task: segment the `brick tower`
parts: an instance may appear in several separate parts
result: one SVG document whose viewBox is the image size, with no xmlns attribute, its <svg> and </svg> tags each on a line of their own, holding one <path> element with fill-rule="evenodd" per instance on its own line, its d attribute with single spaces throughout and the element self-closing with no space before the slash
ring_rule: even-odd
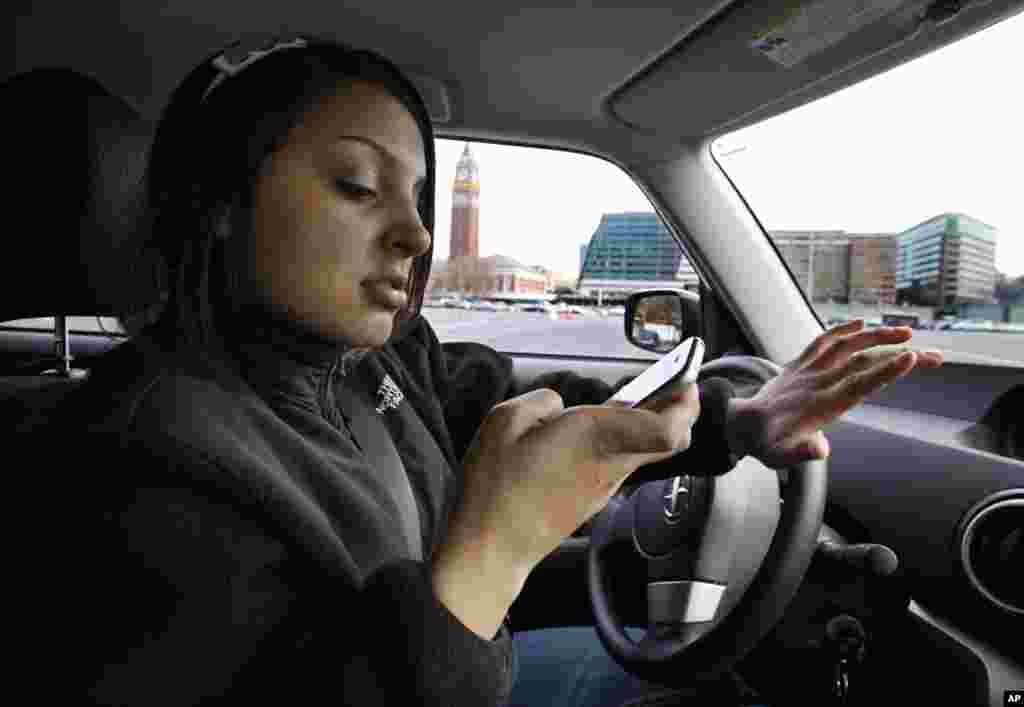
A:
<svg viewBox="0 0 1024 707">
<path fill-rule="evenodd" d="M 453 189 L 451 228 L 450 258 L 464 256 L 479 257 L 479 173 L 478 166 L 470 151 L 468 142 L 458 162 Z"/>
</svg>

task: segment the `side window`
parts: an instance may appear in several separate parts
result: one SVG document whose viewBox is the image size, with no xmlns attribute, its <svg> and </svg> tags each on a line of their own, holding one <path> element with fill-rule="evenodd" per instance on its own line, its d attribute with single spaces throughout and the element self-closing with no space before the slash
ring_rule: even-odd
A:
<svg viewBox="0 0 1024 707">
<path fill-rule="evenodd" d="M 555 150 L 438 139 L 434 260 L 423 312 L 442 341 L 475 341 L 507 353 L 549 354 L 596 357 L 653 359 L 656 355 L 628 343 L 623 332 L 623 303 L 630 292 L 651 288 L 698 289 L 698 278 L 687 256 L 636 185 L 618 167 L 594 157 Z"/>
<path fill-rule="evenodd" d="M 624 337 L 624 300 L 633 291 L 657 288 L 698 290 L 698 277 L 688 257 L 634 182 L 617 166 L 595 157 L 558 150 L 438 139 L 434 258 L 423 311 L 442 341 L 474 341 L 508 353 L 654 360 L 658 355 L 633 345 Z M 125 335 L 124 329 L 114 317 L 68 317 L 69 330 L 80 333 Z M 2 322 L 0 327 L 53 332 L 53 316 Z"/>
</svg>

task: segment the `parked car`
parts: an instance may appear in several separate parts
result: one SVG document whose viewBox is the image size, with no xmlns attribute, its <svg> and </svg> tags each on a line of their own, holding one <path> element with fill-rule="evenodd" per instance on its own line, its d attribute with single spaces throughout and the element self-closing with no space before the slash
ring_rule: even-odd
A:
<svg viewBox="0 0 1024 707">
<path fill-rule="evenodd" d="M 906 326 L 915 329 L 920 328 L 920 316 L 915 314 L 884 313 L 881 318 L 883 326 L 892 327 Z"/>
<path fill-rule="evenodd" d="M 530 303 L 518 305 L 518 311 L 536 313 L 548 313 L 556 310 L 555 306 L 548 303 L 540 302 L 542 303 Z"/>
<path fill-rule="evenodd" d="M 654 346 L 660 346 L 661 339 L 657 331 L 646 327 L 644 327 L 634 331 L 634 337 L 638 343 L 647 344 Z"/>
<path fill-rule="evenodd" d="M 510 311 L 510 306 L 504 302 L 500 302 L 484 300 L 479 300 L 472 303 L 471 308 L 476 311 L 499 312 Z"/>
<path fill-rule="evenodd" d="M 988 320 L 970 319 L 954 322 L 950 327 L 950 331 L 979 332 L 989 332 L 994 331 L 994 322 Z"/>
</svg>

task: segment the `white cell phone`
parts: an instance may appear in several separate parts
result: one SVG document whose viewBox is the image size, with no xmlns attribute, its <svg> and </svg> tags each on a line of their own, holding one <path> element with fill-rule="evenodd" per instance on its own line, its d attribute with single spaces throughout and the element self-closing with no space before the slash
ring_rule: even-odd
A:
<svg viewBox="0 0 1024 707">
<path fill-rule="evenodd" d="M 696 382 L 703 360 L 705 348 L 702 340 L 698 337 L 690 337 L 652 365 L 614 395 L 611 400 L 627 403 L 632 408 L 653 400 L 675 388 L 677 383 L 684 384 Z"/>
</svg>

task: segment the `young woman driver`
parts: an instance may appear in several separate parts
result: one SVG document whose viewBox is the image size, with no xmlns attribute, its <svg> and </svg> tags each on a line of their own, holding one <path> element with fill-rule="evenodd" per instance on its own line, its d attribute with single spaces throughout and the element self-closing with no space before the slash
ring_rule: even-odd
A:
<svg viewBox="0 0 1024 707">
<path fill-rule="evenodd" d="M 382 56 L 311 37 L 293 37 L 256 47 L 239 45 L 210 57 L 189 73 L 173 94 L 158 125 L 147 170 L 152 244 L 164 263 L 166 298 L 152 322 L 98 365 L 79 399 L 93 411 L 80 443 L 97 445 L 116 472 L 89 479 L 91 496 L 102 500 L 80 532 L 91 539 L 84 578 L 65 606 L 67 663 L 96 703 L 155 705 L 271 700 L 281 704 L 405 704 L 409 705 L 612 704 L 665 688 L 632 678 L 606 657 L 592 630 L 550 629 L 540 641 L 513 639 L 505 618 L 531 571 L 565 538 L 599 510 L 637 467 L 679 455 L 680 466 L 722 465 L 730 449 L 778 467 L 829 455 L 820 427 L 917 365 L 941 365 L 939 354 L 869 355 L 871 347 L 908 341 L 909 329 L 861 330 L 859 321 L 824 333 L 753 398 L 709 397 L 706 383 L 682 387 L 673 400 L 638 411 L 604 404 L 611 387 L 567 373 L 518 390 L 508 357 L 474 343 L 441 345 L 419 308 L 431 261 L 435 183 L 434 138 L 423 102 L 412 84 Z M 542 644 L 558 680 L 529 675 L 545 668 L 527 653 Z"/>
</svg>

